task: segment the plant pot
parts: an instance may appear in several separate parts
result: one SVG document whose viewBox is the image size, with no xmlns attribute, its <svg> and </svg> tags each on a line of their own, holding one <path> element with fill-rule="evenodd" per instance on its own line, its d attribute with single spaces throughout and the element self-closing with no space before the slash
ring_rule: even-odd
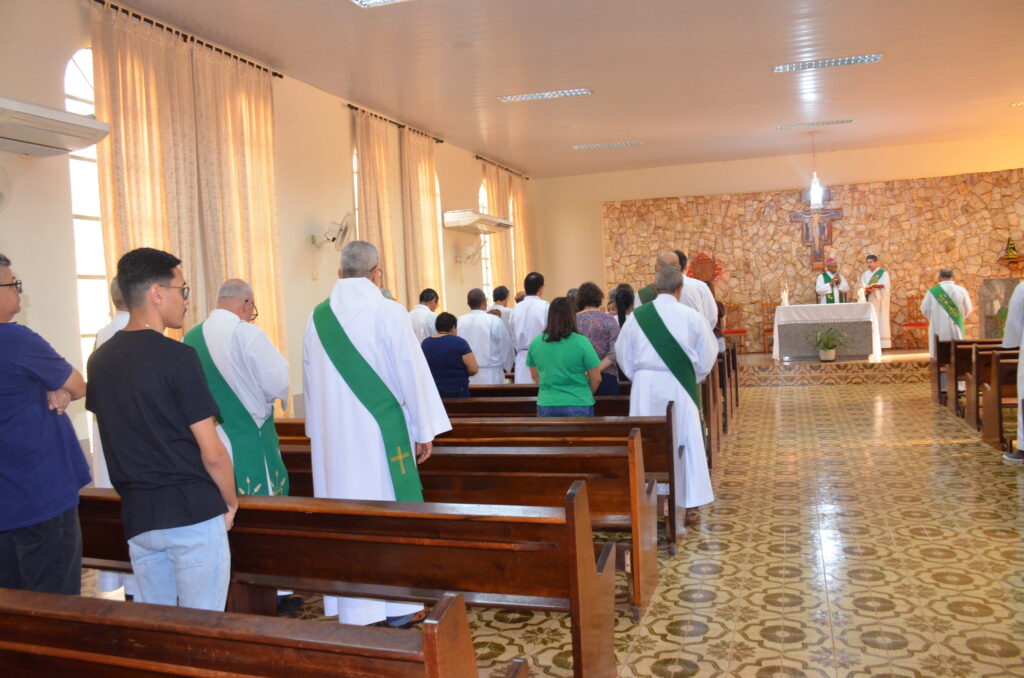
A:
<svg viewBox="0 0 1024 678">
<path fill-rule="evenodd" d="M 819 357 L 821 362 L 835 362 L 836 351 L 835 349 L 825 350 L 827 349 L 819 349 Z"/>
</svg>

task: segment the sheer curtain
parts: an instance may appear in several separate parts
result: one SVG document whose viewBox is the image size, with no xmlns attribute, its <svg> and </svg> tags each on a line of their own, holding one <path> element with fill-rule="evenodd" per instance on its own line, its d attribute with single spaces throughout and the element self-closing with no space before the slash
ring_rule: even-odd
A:
<svg viewBox="0 0 1024 678">
<path fill-rule="evenodd" d="M 483 173 L 487 195 L 489 212 L 494 216 L 505 219 L 510 217 L 509 211 L 511 192 L 511 173 L 489 162 L 482 161 Z M 510 233 L 507 231 L 490 235 L 490 245 L 492 280 L 495 287 L 503 285 L 515 290 L 516 284 L 514 280 L 512 242 Z"/>
<path fill-rule="evenodd" d="M 388 192 L 389 181 L 388 144 L 388 122 L 364 111 L 354 109 L 355 129 L 355 141 L 358 164 L 358 230 L 360 238 L 373 244 L 379 249 L 384 273 L 384 286 L 395 294 L 400 292 L 397 288 L 397 267 L 401 264 L 396 260 L 394 241 L 395 236 Z"/>
<path fill-rule="evenodd" d="M 282 353 L 286 353 L 282 303 L 280 293 L 280 270 L 274 163 L 274 137 L 272 75 L 195 44 L 193 50 L 197 154 L 200 195 L 200 215 L 204 233 L 202 241 L 206 298 L 212 301 L 218 287 L 227 278 L 243 278 L 252 285 L 259 310 L 259 324 Z"/>
<path fill-rule="evenodd" d="M 186 280 L 202 289 L 202 255 L 200 230 L 193 83 L 190 45 L 174 35 L 107 8 L 93 6 L 92 37 L 96 110 L 97 118 L 110 123 L 110 135 L 97 146 L 101 209 L 107 266 L 112 276 L 119 258 L 130 249 L 146 246 L 171 251 L 182 259 Z M 192 303 L 185 323 L 192 325 L 199 316 L 199 304 Z"/>
<path fill-rule="evenodd" d="M 516 291 L 522 290 L 522 285 L 526 275 L 532 271 L 532 262 L 529 252 L 529 219 L 526 192 L 526 184 L 527 180 L 523 177 L 513 175 L 510 179 L 512 199 L 512 204 L 514 255 L 514 274 L 515 286 L 511 288 Z"/>
<path fill-rule="evenodd" d="M 441 291 L 443 282 L 439 238 L 439 225 L 440 206 L 437 194 L 437 182 L 434 140 L 409 128 L 402 128 L 400 132 L 401 148 L 402 196 L 404 216 L 404 238 L 405 272 L 407 300 L 417 300 L 420 292 L 428 287 Z"/>
</svg>

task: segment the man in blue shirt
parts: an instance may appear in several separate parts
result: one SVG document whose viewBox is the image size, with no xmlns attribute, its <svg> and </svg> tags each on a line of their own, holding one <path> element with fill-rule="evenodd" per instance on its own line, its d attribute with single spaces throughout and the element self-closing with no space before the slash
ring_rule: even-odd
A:
<svg viewBox="0 0 1024 678">
<path fill-rule="evenodd" d="M 78 595 L 81 587 L 82 540 L 78 515 L 78 490 L 90 482 L 87 464 L 65 408 L 73 401 L 86 395 L 84 378 L 38 334 L 12 321 L 20 309 L 21 281 L 15 279 L 10 259 L 0 253 L 0 587 Z"/>
</svg>

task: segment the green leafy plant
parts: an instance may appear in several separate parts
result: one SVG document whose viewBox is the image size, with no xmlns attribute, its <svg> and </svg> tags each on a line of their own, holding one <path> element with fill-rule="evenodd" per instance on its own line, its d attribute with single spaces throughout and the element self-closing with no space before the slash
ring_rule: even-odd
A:
<svg viewBox="0 0 1024 678">
<path fill-rule="evenodd" d="M 835 328 L 827 328 L 829 329 L 819 330 L 812 334 L 810 338 L 817 349 L 821 350 L 834 350 L 840 348 L 845 342 L 846 337 L 843 332 Z"/>
</svg>

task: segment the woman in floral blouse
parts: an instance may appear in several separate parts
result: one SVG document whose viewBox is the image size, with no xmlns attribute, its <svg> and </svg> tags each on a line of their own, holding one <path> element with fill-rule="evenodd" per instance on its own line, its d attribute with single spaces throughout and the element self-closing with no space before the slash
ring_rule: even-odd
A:
<svg viewBox="0 0 1024 678">
<path fill-rule="evenodd" d="M 618 372 L 615 362 L 614 346 L 619 332 L 619 324 L 615 317 L 601 310 L 604 294 L 598 286 L 591 282 L 586 282 L 579 287 L 577 294 L 577 306 L 579 310 L 576 316 L 577 331 L 590 340 L 598 356 L 606 367 L 601 371 L 602 381 L 594 395 L 619 395 Z"/>
</svg>

